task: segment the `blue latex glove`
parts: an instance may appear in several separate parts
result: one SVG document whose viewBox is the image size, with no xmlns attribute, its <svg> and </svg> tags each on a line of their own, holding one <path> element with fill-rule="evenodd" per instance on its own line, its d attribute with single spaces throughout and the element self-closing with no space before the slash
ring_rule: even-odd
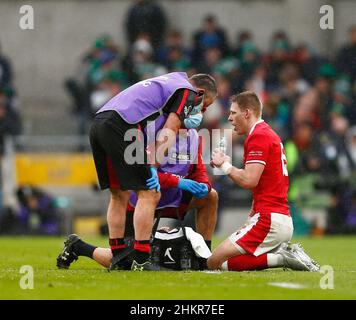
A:
<svg viewBox="0 0 356 320">
<path fill-rule="evenodd" d="M 207 196 L 209 192 L 208 186 L 204 183 L 200 183 L 201 187 L 202 185 L 202 190 L 200 192 L 194 193 L 193 192 L 194 197 L 199 198 L 197 199 L 201 199 Z"/>
<path fill-rule="evenodd" d="M 193 194 L 198 194 L 202 192 L 203 192 L 204 188 L 203 188 L 202 184 L 190 179 L 184 179 L 180 178 L 178 184 L 178 188 L 182 190 L 187 191 Z"/>
<path fill-rule="evenodd" d="M 150 168 L 151 176 L 152 177 L 146 180 L 146 184 L 150 190 L 155 189 L 158 191 L 156 192 L 160 192 L 160 187 L 159 180 L 157 172 L 157 168 L 152 166 Z"/>
</svg>

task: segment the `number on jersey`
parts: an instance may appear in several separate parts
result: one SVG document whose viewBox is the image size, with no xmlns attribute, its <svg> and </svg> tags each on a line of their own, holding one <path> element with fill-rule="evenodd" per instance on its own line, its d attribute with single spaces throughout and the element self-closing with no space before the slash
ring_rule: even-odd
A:
<svg viewBox="0 0 356 320">
<path fill-rule="evenodd" d="M 287 159 L 285 153 L 284 147 L 282 142 L 280 143 L 281 147 L 281 158 L 282 168 L 283 176 L 288 176 L 287 161 Z"/>
</svg>

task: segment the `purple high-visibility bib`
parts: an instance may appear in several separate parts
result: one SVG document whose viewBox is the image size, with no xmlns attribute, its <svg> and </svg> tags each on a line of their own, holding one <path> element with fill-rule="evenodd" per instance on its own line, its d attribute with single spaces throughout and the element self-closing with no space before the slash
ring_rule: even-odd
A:
<svg viewBox="0 0 356 320">
<path fill-rule="evenodd" d="M 172 95 L 179 89 L 187 89 L 196 92 L 194 88 L 188 80 L 187 74 L 183 72 L 174 72 L 139 82 L 133 85 L 121 92 L 106 103 L 97 113 L 99 113 L 110 110 L 116 111 L 127 123 L 134 124 L 138 123 L 144 119 L 157 112 L 161 112 L 164 107 Z"/>
<path fill-rule="evenodd" d="M 163 173 L 167 172 L 183 178 L 187 176 L 189 172 L 190 165 L 197 162 L 199 143 L 199 135 L 195 129 L 189 129 L 187 136 L 183 135 L 177 135 L 176 144 L 169 150 L 168 155 L 169 161 L 165 161 L 158 170 Z M 182 190 L 175 188 L 168 189 L 161 189 L 161 197 L 156 209 L 168 207 L 179 207 L 182 197 Z M 155 141 L 155 138 L 158 131 L 162 129 L 166 121 L 167 117 L 166 115 L 162 115 L 154 121 L 148 124 L 144 131 L 147 136 L 148 141 Z M 137 199 L 136 193 L 132 192 L 130 199 L 130 204 L 136 207 Z"/>
</svg>

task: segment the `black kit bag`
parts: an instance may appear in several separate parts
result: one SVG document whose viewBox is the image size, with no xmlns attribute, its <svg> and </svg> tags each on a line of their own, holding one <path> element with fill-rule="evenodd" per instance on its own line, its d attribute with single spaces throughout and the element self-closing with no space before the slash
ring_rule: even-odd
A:
<svg viewBox="0 0 356 320">
<path fill-rule="evenodd" d="M 178 271 L 185 270 L 199 270 L 199 260 L 194 251 L 190 242 L 187 238 L 185 232 L 185 227 L 181 228 L 177 228 L 170 230 L 164 228 L 156 231 L 151 244 L 151 257 L 155 263 L 164 268 Z"/>
</svg>

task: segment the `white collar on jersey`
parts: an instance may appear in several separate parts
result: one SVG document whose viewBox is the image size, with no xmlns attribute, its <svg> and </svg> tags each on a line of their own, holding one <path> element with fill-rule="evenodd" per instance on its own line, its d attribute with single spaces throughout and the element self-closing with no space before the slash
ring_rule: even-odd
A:
<svg viewBox="0 0 356 320">
<path fill-rule="evenodd" d="M 252 127 L 248 135 L 250 135 L 253 131 L 255 128 L 257 124 L 264 122 L 264 121 L 265 120 L 261 119 L 257 121 Z"/>
</svg>

